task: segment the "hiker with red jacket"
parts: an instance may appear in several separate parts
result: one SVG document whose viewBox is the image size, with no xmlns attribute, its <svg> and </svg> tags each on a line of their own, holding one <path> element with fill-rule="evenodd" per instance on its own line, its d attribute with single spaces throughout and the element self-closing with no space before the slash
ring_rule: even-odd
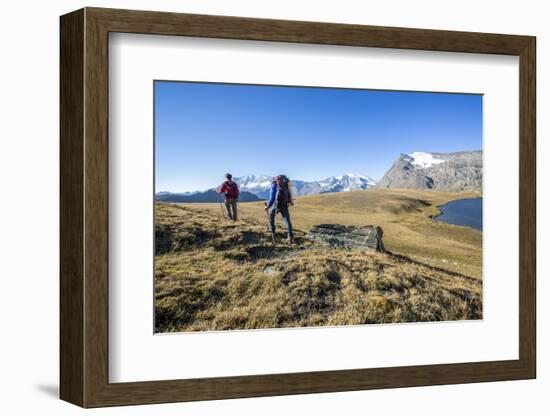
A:
<svg viewBox="0 0 550 416">
<path fill-rule="evenodd" d="M 224 194 L 228 220 L 237 221 L 238 217 L 237 212 L 237 203 L 239 195 L 239 190 L 238 185 L 232 180 L 232 176 L 229 172 L 225 176 L 227 180 L 220 185 L 217 190 L 218 193 Z"/>
<path fill-rule="evenodd" d="M 290 181 L 288 177 L 284 175 L 279 175 L 273 179 L 270 191 L 269 199 L 266 205 L 265 209 L 268 213 L 270 230 L 272 235 L 272 242 L 276 243 L 275 235 L 276 237 L 275 218 L 277 213 L 281 214 L 284 223 L 287 229 L 288 237 L 288 243 L 293 244 L 293 230 L 289 210 L 289 206 L 293 204 L 290 188 Z"/>
</svg>

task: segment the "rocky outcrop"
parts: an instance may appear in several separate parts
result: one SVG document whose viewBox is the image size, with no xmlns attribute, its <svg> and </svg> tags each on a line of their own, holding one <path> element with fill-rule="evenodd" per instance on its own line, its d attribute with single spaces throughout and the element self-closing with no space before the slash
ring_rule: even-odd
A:
<svg viewBox="0 0 550 416">
<path fill-rule="evenodd" d="M 314 225 L 306 235 L 306 238 L 318 242 L 329 245 L 336 248 L 353 249 L 353 248 L 368 249 L 382 252 L 385 251 L 384 245 L 382 240 L 383 230 L 377 226 L 349 226 L 337 224 L 322 224 L 318 225 Z"/>
<path fill-rule="evenodd" d="M 417 152 L 409 154 L 401 154 L 377 185 L 378 188 L 432 189 L 448 191 L 481 190 L 482 186 L 482 151 L 471 151 L 469 152 L 443 153 L 427 153 Z"/>
</svg>

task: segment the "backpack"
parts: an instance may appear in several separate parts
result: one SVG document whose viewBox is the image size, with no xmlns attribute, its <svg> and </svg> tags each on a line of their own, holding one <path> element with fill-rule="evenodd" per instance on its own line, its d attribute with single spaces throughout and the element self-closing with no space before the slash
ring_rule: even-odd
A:
<svg viewBox="0 0 550 416">
<path fill-rule="evenodd" d="M 292 200 L 290 190 L 290 181 L 288 177 L 284 175 L 278 175 L 275 179 L 277 186 L 276 200 L 275 201 L 277 207 L 285 207 L 289 205 L 287 204 L 292 204 Z"/>
<path fill-rule="evenodd" d="M 226 187 L 225 193 L 224 193 L 226 197 L 231 198 L 237 198 L 239 195 L 239 191 L 238 187 L 236 183 L 232 181 L 227 181 L 226 184 L 225 189 Z"/>
</svg>

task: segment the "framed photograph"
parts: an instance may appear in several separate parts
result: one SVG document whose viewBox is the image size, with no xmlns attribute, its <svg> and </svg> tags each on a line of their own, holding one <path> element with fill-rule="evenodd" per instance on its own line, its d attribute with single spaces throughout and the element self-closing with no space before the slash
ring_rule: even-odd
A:
<svg viewBox="0 0 550 416">
<path fill-rule="evenodd" d="M 84 8 L 61 17 L 61 352 L 61 398 L 83 407 L 92 407 L 526 379 L 536 378 L 535 287 L 536 156 L 535 141 L 535 37 L 92 8 Z"/>
</svg>

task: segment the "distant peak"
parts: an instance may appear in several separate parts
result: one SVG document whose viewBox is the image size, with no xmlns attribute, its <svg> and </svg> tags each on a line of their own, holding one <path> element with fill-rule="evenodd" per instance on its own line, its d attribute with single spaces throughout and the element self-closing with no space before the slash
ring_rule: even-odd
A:
<svg viewBox="0 0 550 416">
<path fill-rule="evenodd" d="M 343 175 L 343 177 L 347 177 L 349 178 L 363 180 L 373 182 L 375 180 L 370 177 L 364 175 L 349 173 L 347 173 Z"/>
</svg>

